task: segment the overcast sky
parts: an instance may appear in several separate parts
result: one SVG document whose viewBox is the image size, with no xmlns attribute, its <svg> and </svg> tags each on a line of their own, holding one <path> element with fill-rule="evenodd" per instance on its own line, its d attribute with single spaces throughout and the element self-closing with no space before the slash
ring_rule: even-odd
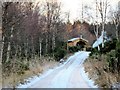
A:
<svg viewBox="0 0 120 90">
<path fill-rule="evenodd" d="M 70 12 L 70 20 L 73 21 L 77 19 L 81 19 L 81 14 L 82 2 L 84 6 L 85 4 L 86 6 L 86 4 L 90 6 L 94 6 L 95 2 L 95 0 L 59 0 L 62 4 L 62 11 L 65 12 Z M 109 0 L 109 1 L 111 5 L 112 9 L 115 8 L 116 4 L 117 6 L 118 1 L 120 1 L 120 0 Z"/>
<path fill-rule="evenodd" d="M 94 16 L 95 14 L 95 9 L 94 11 L 95 7 L 95 2 L 96 0 L 51 0 L 53 1 L 57 1 L 61 2 L 62 7 L 61 5 L 62 13 L 64 14 L 60 15 L 65 19 L 66 19 L 65 16 L 65 14 L 69 12 L 70 16 L 70 20 L 72 23 L 76 20 L 80 20 L 81 22 L 82 14 L 81 16 L 82 6 L 82 2 L 84 7 L 84 5 L 86 5 L 91 7 L 94 9 L 88 10 L 90 11 L 84 10 L 83 9 L 84 13 L 86 12 L 89 13 L 91 13 L 94 18 L 93 14 Z M 110 2 L 110 8 L 109 6 L 110 9 L 109 10 L 113 11 L 118 4 L 118 3 L 120 0 L 108 0 L 109 4 Z M 82 16 L 84 16 L 84 19 L 91 19 L 87 17 L 89 16 L 87 14 L 85 17 L 85 14 Z M 38 1 L 52 1 L 50 0 L 35 0 Z M 88 20 L 88 22 L 94 22 L 92 20 Z M 97 0 L 98 1 L 100 0 Z"/>
</svg>

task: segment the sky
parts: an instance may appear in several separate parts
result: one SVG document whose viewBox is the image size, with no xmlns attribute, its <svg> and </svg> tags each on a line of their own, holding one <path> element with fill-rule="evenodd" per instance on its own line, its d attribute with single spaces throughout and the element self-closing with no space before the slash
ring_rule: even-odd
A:
<svg viewBox="0 0 120 90">
<path fill-rule="evenodd" d="M 82 0 L 61 0 L 63 6 L 62 9 L 63 12 L 69 12 L 70 14 L 70 20 L 72 21 L 78 19 L 82 18 L 81 17 L 82 5 Z M 86 3 L 91 2 L 88 0 L 89 1 L 85 0 L 83 1 L 87 1 L 83 3 Z"/>
<path fill-rule="evenodd" d="M 52 1 L 57 1 L 61 2 L 61 7 L 62 13 L 61 17 L 67 20 L 66 18 L 66 14 L 69 13 L 69 18 L 72 23 L 76 20 L 80 20 L 81 22 L 82 16 L 81 14 L 83 13 L 81 13 L 82 9 L 82 3 L 84 7 L 84 5 L 86 5 L 91 7 L 95 9 L 95 0 L 54 0 Z M 117 5 L 120 0 L 107 0 L 109 1 L 111 6 L 111 10 L 115 9 L 115 5 L 116 7 Z M 84 15 L 84 19 L 87 19 L 85 20 L 89 19 L 88 22 L 91 22 L 91 19 L 87 17 L 89 16 L 84 14 L 83 17 Z M 95 15 L 95 10 L 93 10 L 89 11 L 91 10 L 87 11 L 88 14 L 88 12 L 93 14 L 94 13 Z M 46 1 L 46 0 L 36 0 L 39 1 Z M 52 0 L 48 0 L 47 1 L 51 1 Z M 84 12 L 85 14 L 85 9 Z M 97 0 L 99 1 L 101 0 Z"/>
<path fill-rule="evenodd" d="M 70 14 L 70 21 L 73 22 L 75 20 L 83 18 L 82 17 L 81 13 L 82 9 L 82 2 L 83 4 L 84 5 L 93 6 L 94 9 L 95 0 L 59 0 L 62 4 L 62 11 L 65 12 L 69 12 Z M 120 0 L 113 0 L 109 0 L 110 3 L 112 8 L 115 8 L 116 4 L 117 6 L 118 1 L 120 1 Z"/>
</svg>

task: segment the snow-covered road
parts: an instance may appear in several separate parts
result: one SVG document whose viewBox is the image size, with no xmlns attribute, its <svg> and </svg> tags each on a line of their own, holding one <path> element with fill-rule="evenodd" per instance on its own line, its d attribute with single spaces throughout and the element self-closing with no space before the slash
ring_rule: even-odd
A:
<svg viewBox="0 0 120 90">
<path fill-rule="evenodd" d="M 19 85 L 18 88 L 95 88 L 98 86 L 95 86 L 93 81 L 89 79 L 86 73 L 84 72 L 83 63 L 88 57 L 89 56 L 89 52 L 82 51 L 75 53 L 73 56 L 69 57 L 67 61 L 63 64 L 55 68 L 48 71 L 42 75 L 38 77 L 35 77 L 29 81 L 31 82 L 25 85 Z"/>
</svg>

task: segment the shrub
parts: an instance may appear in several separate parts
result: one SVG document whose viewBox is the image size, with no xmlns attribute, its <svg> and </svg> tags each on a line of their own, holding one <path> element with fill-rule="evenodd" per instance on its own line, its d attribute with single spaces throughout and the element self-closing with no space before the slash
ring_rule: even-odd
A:
<svg viewBox="0 0 120 90">
<path fill-rule="evenodd" d="M 58 61 L 62 58 L 67 54 L 67 51 L 64 49 L 60 48 L 56 48 L 54 55 L 55 59 Z"/>
<path fill-rule="evenodd" d="M 92 51 L 92 47 L 88 47 L 87 46 L 86 51 Z"/>
<path fill-rule="evenodd" d="M 105 47 L 101 49 L 101 52 L 104 53 L 110 52 L 110 51 L 115 49 L 116 48 L 116 44 L 117 40 L 115 39 L 111 40 L 113 41 L 105 42 Z"/>
<path fill-rule="evenodd" d="M 97 49 L 98 48 L 92 48 L 90 55 L 91 57 L 93 54 L 97 54 L 96 55 L 100 53 Z"/>
<path fill-rule="evenodd" d="M 107 57 L 108 67 L 111 72 L 114 72 L 116 68 L 116 63 L 117 63 L 116 59 L 115 55 L 116 57 L 116 52 L 115 54 L 116 51 L 115 50 L 111 50 L 107 55 Z"/>
<path fill-rule="evenodd" d="M 120 42 L 117 42 L 116 47 L 116 53 L 117 57 L 120 57 Z"/>
<path fill-rule="evenodd" d="M 22 69 L 25 70 L 29 70 L 29 66 L 27 62 L 26 64 L 22 64 Z"/>
<path fill-rule="evenodd" d="M 117 69 L 119 73 L 120 71 L 120 42 L 117 42 L 116 47 L 116 52 L 117 64 Z"/>
<path fill-rule="evenodd" d="M 16 63 L 18 64 L 17 73 L 17 74 L 22 75 L 20 74 L 24 74 L 24 71 L 29 70 L 29 63 L 20 62 Z"/>
<path fill-rule="evenodd" d="M 72 46 L 74 47 L 70 47 L 68 48 L 70 53 L 76 52 L 80 50 L 80 47 L 76 46 Z"/>
</svg>

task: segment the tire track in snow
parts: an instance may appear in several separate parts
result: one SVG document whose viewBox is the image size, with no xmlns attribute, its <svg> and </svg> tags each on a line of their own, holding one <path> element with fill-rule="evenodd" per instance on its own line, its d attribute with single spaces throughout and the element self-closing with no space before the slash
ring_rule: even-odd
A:
<svg viewBox="0 0 120 90">
<path fill-rule="evenodd" d="M 34 88 L 38 87 L 39 89 L 39 87 L 44 88 L 50 87 L 50 84 L 52 80 L 50 79 L 53 79 L 57 74 L 58 73 L 59 73 L 61 69 L 62 69 L 66 66 L 69 66 L 73 61 L 74 55 L 75 57 L 78 53 L 82 53 L 80 52 L 75 53 L 73 56 L 71 56 L 69 57 L 66 62 L 63 62 L 65 63 L 59 66 L 49 70 L 46 72 L 44 72 L 41 76 L 40 74 L 38 78 L 38 76 L 34 76 L 33 78 L 29 78 L 26 80 L 30 82 L 31 83 L 21 84 L 16 87 L 18 88 Z M 42 84 L 42 83 L 46 83 L 47 84 Z"/>
<path fill-rule="evenodd" d="M 82 65 L 85 59 L 89 56 L 89 52 L 81 51 L 82 52 L 78 52 L 73 55 L 74 56 L 69 57 L 67 61 L 63 64 L 55 68 L 50 71 L 49 70 L 47 74 L 45 73 L 39 77 L 38 76 L 37 81 L 35 78 L 35 82 L 33 79 L 32 82 L 34 82 L 27 85 L 26 86 L 26 87 L 23 86 L 22 88 L 84 88 L 91 87 L 88 84 L 88 82 L 86 82 L 83 76 L 84 74 L 81 75 L 81 71 L 80 73 L 81 69 L 79 68 L 82 68 Z"/>
<path fill-rule="evenodd" d="M 80 62 L 82 62 L 81 57 L 78 56 L 81 56 L 85 53 L 79 53 L 75 55 L 72 62 L 69 66 L 67 66 L 60 72 L 59 72 L 57 76 L 53 79 L 51 87 L 54 88 L 67 88 L 67 84 L 69 83 L 70 76 L 75 68 L 79 65 Z"/>
</svg>

